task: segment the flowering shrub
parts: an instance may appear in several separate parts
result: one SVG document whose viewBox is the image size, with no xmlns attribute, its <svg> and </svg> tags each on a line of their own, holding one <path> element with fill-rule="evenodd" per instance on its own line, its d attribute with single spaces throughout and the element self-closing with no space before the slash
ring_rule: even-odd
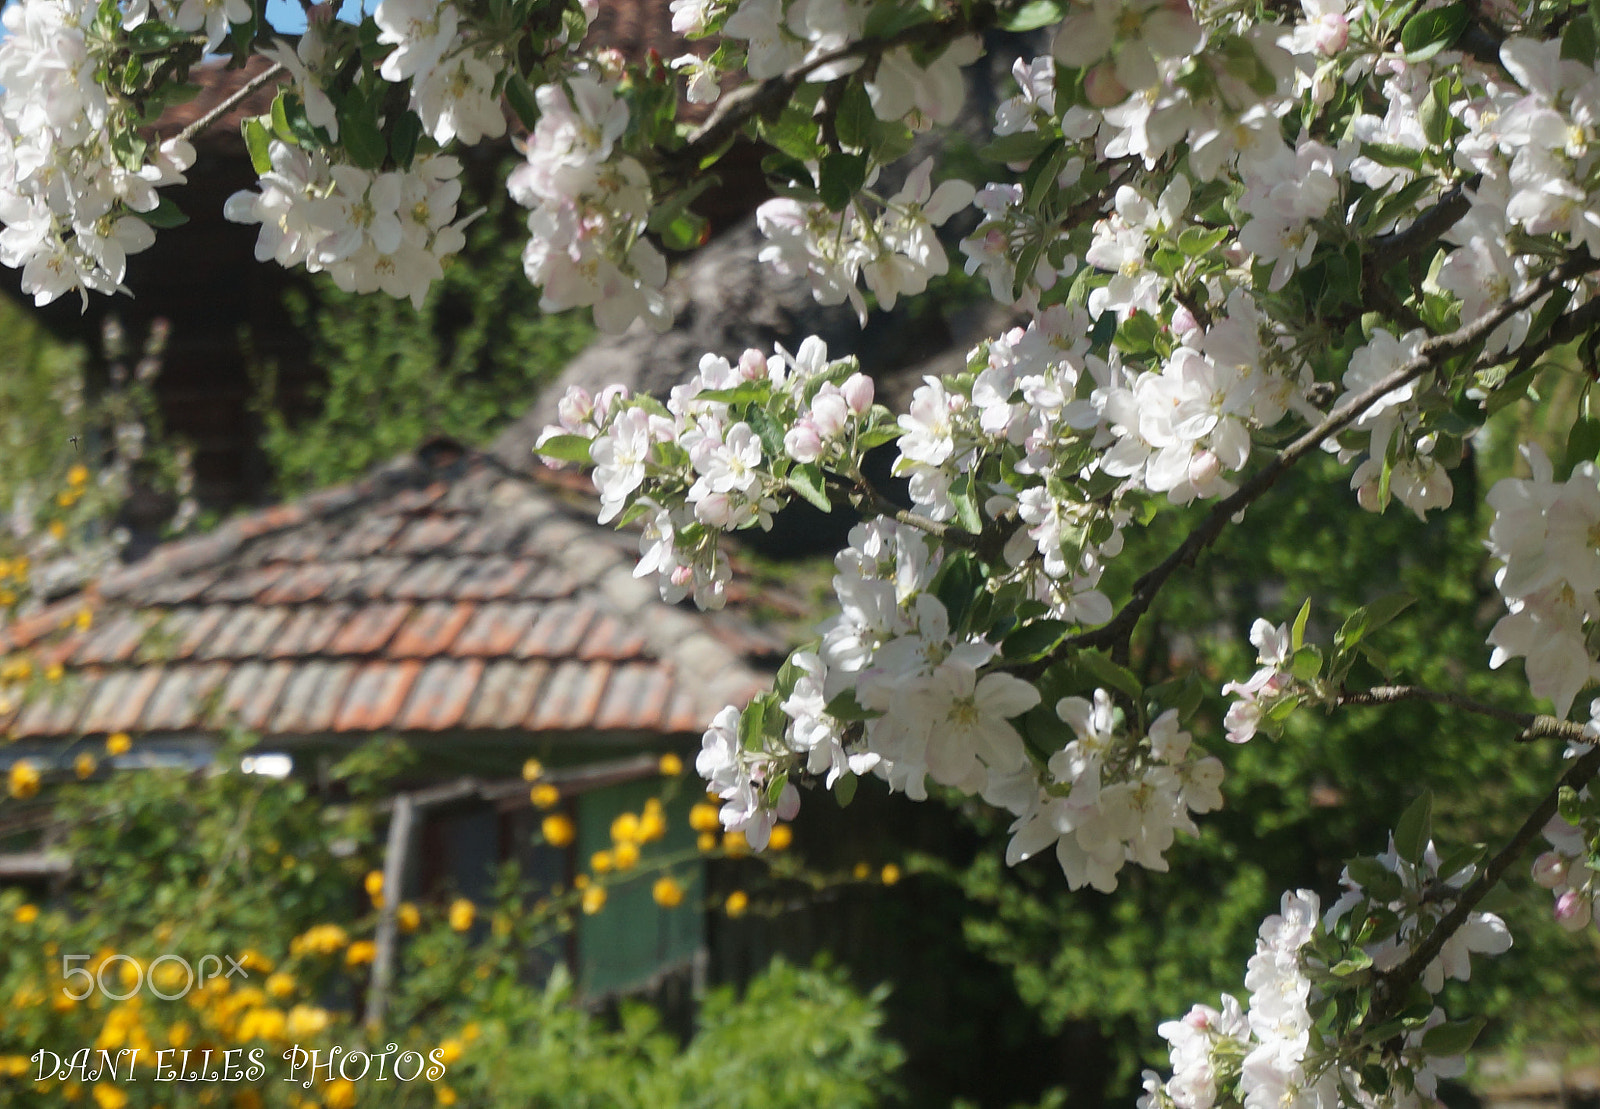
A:
<svg viewBox="0 0 1600 1109">
<path fill-rule="evenodd" d="M 1487 636 L 1492 668 L 1517 659 L 1550 715 L 1395 681 L 1373 639 L 1409 602 L 1380 586 L 1329 635 L 1310 622 L 1311 602 L 1260 616 L 1257 671 L 1218 683 L 1234 701 L 1219 735 L 1196 734 L 1198 693 L 1181 685 L 1147 688 L 1130 667 L 1135 634 L 1167 584 L 1311 455 L 1328 454 L 1364 511 L 1400 506 L 1424 521 L 1465 488 L 1461 463 L 1491 415 L 1528 395 L 1533 378 L 1592 359 L 1600 230 L 1594 191 L 1598 18 L 1588 5 L 1542 0 L 1523 9 L 1458 2 L 1239 4 L 1107 0 L 915 4 L 886 0 L 674 0 L 674 27 L 716 49 L 636 66 L 580 46 L 595 3 L 385 1 L 358 25 L 315 18 L 291 49 L 251 6 L 18 0 L 0 48 L 0 254 L 37 299 L 121 284 L 124 258 L 174 215 L 155 192 L 188 166 L 187 134 L 151 147 L 135 129 L 206 49 L 267 53 L 288 79 L 269 116 L 244 125 L 261 184 L 229 201 L 230 217 L 260 225 L 259 257 L 329 272 L 344 288 L 420 298 L 464 239 L 453 145 L 498 133 L 501 94 L 529 133 L 507 189 L 529 213 L 524 268 L 549 309 L 590 306 L 601 329 L 667 324 L 665 250 L 694 246 L 704 229 L 690 205 L 734 137 L 766 145 L 763 167 L 780 195 L 759 211 L 766 262 L 806 278 L 817 300 L 866 312 L 918 294 L 951 263 L 935 229 L 971 204 L 964 264 L 1021 323 L 973 348 L 963 371 L 922 384 L 904 415 L 879 406 L 864 368 L 810 338 L 790 350 L 712 351 L 667 399 L 573 392 L 540 448 L 550 460 L 593 464 L 602 521 L 641 526 L 640 570 L 669 599 L 721 605 L 729 578 L 723 534 L 764 525 L 791 498 L 863 513 L 836 565 L 837 614 L 782 668 L 773 691 L 712 720 L 696 765 L 720 800 L 718 824 L 762 847 L 813 782 L 847 797 L 864 774 L 918 799 L 932 782 L 1010 812 L 1008 862 L 1053 849 L 1068 886 L 1115 890 L 1130 866 L 1159 872 L 1227 795 L 1211 742 L 1261 743 L 1301 710 L 1424 700 L 1505 722 L 1521 739 L 1571 743 L 1570 765 L 1505 844 L 1459 852 L 1433 845 L 1426 793 L 1344 874 L 1345 893 L 1323 914 L 1319 892 L 1291 893 L 1265 925 L 1239 1001 L 1166 1025 L 1174 1076 L 1147 1078 L 1145 1105 L 1420 1104 L 1470 1044 L 1479 1023 L 1442 1012 L 1434 994 L 1511 940 L 1483 900 L 1541 830 L 1554 846 L 1537 864 L 1564 923 L 1592 919 L 1598 722 L 1567 716 L 1597 672 L 1591 622 L 1600 616 L 1600 429 L 1583 396 L 1556 463 L 1529 445 L 1527 472 L 1490 490 L 1490 548 L 1506 613 Z M 1049 37 L 1049 54 L 1018 60 L 983 153 L 992 181 L 936 181 L 914 135 L 955 121 L 986 34 L 999 30 Z M 1181 540 L 1148 565 L 1127 566 L 1128 536 L 1189 505 Z M 867 479 L 864 453 L 893 442 L 909 505 Z M 711 114 L 694 126 L 678 121 L 678 78 Z M 741 68 L 753 83 L 721 92 Z"/>
</svg>

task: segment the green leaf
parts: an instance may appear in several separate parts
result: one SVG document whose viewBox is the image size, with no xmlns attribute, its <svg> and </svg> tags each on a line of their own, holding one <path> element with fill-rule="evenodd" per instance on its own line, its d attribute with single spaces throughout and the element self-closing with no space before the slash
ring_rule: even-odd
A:
<svg viewBox="0 0 1600 1109">
<path fill-rule="evenodd" d="M 1562 59 L 1575 60 L 1586 66 L 1593 66 L 1596 53 L 1596 43 L 1595 26 L 1587 12 L 1570 20 L 1561 36 L 1560 55 Z"/>
<path fill-rule="evenodd" d="M 796 465 L 790 469 L 787 478 L 789 486 L 805 500 L 824 512 L 831 512 L 832 505 L 825 491 L 825 480 L 821 467 L 814 463 Z"/>
<path fill-rule="evenodd" d="M 1573 469 L 1579 462 L 1594 461 L 1600 453 L 1600 420 L 1586 415 L 1579 415 L 1568 434 L 1563 472 L 1570 475 Z"/>
<path fill-rule="evenodd" d="M 1427 1030 L 1421 1038 L 1421 1049 L 1429 1055 L 1446 1056 L 1461 1055 L 1471 1048 L 1488 1021 L 1484 1014 L 1463 1020 L 1446 1022 Z"/>
<path fill-rule="evenodd" d="M 423 130 L 422 122 L 416 113 L 408 110 L 396 119 L 391 129 L 389 148 L 391 157 L 395 165 L 401 169 L 409 169 L 416 152 L 417 146 Z"/>
<path fill-rule="evenodd" d="M 1179 249 L 1188 257 L 1202 257 L 1212 252 L 1227 236 L 1229 232 L 1227 228 L 1209 229 L 1193 226 L 1185 229 L 1179 236 L 1177 243 Z"/>
<path fill-rule="evenodd" d="M 127 48 L 132 54 L 140 55 L 166 52 L 176 46 L 195 40 L 195 33 L 184 31 L 160 21 L 150 20 L 141 24 L 128 34 Z"/>
<path fill-rule="evenodd" d="M 1017 132 L 999 137 L 978 150 L 979 156 L 987 160 L 1008 165 L 1031 162 L 1049 142 L 1048 136 L 1037 130 Z"/>
<path fill-rule="evenodd" d="M 1388 595 L 1356 610 L 1344 623 L 1334 636 L 1335 647 L 1346 649 L 1354 647 L 1368 634 L 1384 626 L 1416 602 L 1415 597 L 1402 592 Z"/>
<path fill-rule="evenodd" d="M 1058 23 L 1064 18 L 1063 6 L 1055 0 L 1030 0 L 1013 11 L 1002 15 L 998 25 L 1003 30 L 1014 33 L 1024 33 Z"/>
<path fill-rule="evenodd" d="M 1307 598 L 1298 613 L 1292 625 L 1291 650 L 1297 652 L 1304 643 L 1304 632 L 1309 616 L 1311 601 Z"/>
<path fill-rule="evenodd" d="M 824 204 L 832 211 L 839 212 L 845 209 L 865 183 L 868 167 L 867 158 L 860 154 L 832 153 L 823 159 L 820 166 L 819 181 L 819 191 Z"/>
<path fill-rule="evenodd" d="M 983 524 L 969 474 L 964 474 L 951 485 L 949 497 L 955 509 L 957 521 L 963 529 L 975 536 L 983 531 Z"/>
<path fill-rule="evenodd" d="M 1424 61 L 1454 44 L 1470 20 L 1465 3 L 1456 2 L 1439 8 L 1419 12 L 1406 21 L 1400 35 L 1400 43 L 1406 54 L 1406 62 Z"/>
<path fill-rule="evenodd" d="M 358 168 L 377 170 L 383 165 L 388 153 L 388 147 L 377 124 L 375 103 L 369 102 L 358 88 L 352 88 L 338 105 L 336 111 L 340 129 L 340 141 L 351 160 Z"/>
<path fill-rule="evenodd" d="M 853 690 L 846 689 L 829 701 L 825 707 L 825 712 L 830 716 L 842 722 L 854 722 L 875 719 L 882 713 L 864 708 L 857 700 Z"/>
<path fill-rule="evenodd" d="M 747 751 L 759 751 L 764 746 L 765 730 L 765 716 L 768 709 L 769 699 L 766 694 L 753 699 L 740 715 L 738 734 L 740 749 Z"/>
<path fill-rule="evenodd" d="M 1315 646 L 1305 646 L 1294 652 L 1291 664 L 1291 671 L 1296 679 L 1303 681 L 1308 681 L 1317 677 L 1321 673 L 1322 659 L 1321 651 Z"/>
<path fill-rule="evenodd" d="M 260 176 L 271 172 L 270 150 L 271 134 L 260 116 L 246 119 L 241 122 L 241 132 L 247 148 L 254 171 Z"/>
<path fill-rule="evenodd" d="M 537 454 L 550 459 L 587 464 L 592 464 L 590 452 L 592 440 L 587 437 L 579 435 L 554 435 L 543 441 L 536 449 Z"/>
<path fill-rule="evenodd" d="M 1117 689 L 1136 701 L 1142 697 L 1143 687 L 1133 673 L 1098 651 L 1086 650 L 1078 653 L 1073 661 L 1092 676 L 1099 684 Z"/>
<path fill-rule="evenodd" d="M 270 118 L 274 135 L 281 141 L 291 144 L 297 142 L 297 137 L 289 122 L 287 104 L 289 95 L 286 90 L 279 92 L 273 101 L 270 110 Z"/>
<path fill-rule="evenodd" d="M 1415 171 L 1421 171 L 1423 164 L 1423 152 L 1401 144 L 1372 142 L 1362 142 L 1360 148 L 1360 154 L 1381 165 Z"/>
<path fill-rule="evenodd" d="M 846 773 L 836 780 L 832 792 L 840 808 L 848 807 L 855 795 L 858 782 L 857 776 L 852 773 Z"/>
<path fill-rule="evenodd" d="M 893 424 L 886 424 L 861 431 L 857 436 L 857 443 L 862 450 L 869 450 L 887 443 L 897 440 L 903 433 L 902 429 Z"/>
<path fill-rule="evenodd" d="M 1402 859 L 1415 864 L 1421 861 L 1425 849 L 1431 838 L 1431 820 L 1432 798 L 1431 791 L 1425 790 L 1402 814 L 1394 831 L 1394 847 Z"/>
<path fill-rule="evenodd" d="M 1347 861 L 1346 869 L 1351 879 L 1360 885 L 1377 902 L 1386 902 L 1395 899 L 1403 892 L 1403 885 L 1396 874 L 1374 857 L 1361 856 Z"/>
<path fill-rule="evenodd" d="M 868 150 L 876 133 L 877 120 L 869 97 L 862 84 L 852 81 L 841 96 L 834 120 L 835 132 L 841 144 L 859 150 Z"/>
<path fill-rule="evenodd" d="M 161 194 L 157 207 L 151 211 L 136 213 L 139 217 L 152 227 L 159 229 L 166 229 L 180 226 L 188 222 L 188 218 L 168 196 Z"/>
<path fill-rule="evenodd" d="M 540 118 L 540 112 L 534 92 L 526 80 L 518 74 L 512 73 L 507 79 L 504 90 L 506 98 L 521 122 L 531 130 Z"/>
<path fill-rule="evenodd" d="M 1014 661 L 1029 662 L 1043 658 L 1050 654 L 1070 632 L 1072 625 L 1060 620 L 1042 619 L 1021 626 L 1006 636 L 1001 645 L 1001 653 L 1004 658 Z"/>
</svg>

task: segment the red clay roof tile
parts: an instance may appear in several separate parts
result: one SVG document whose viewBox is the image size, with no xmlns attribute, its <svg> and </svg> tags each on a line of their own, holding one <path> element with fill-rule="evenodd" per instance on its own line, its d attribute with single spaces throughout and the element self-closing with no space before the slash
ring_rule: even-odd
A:
<svg viewBox="0 0 1600 1109">
<path fill-rule="evenodd" d="M 465 603 L 453 604 L 436 600 L 425 605 L 415 611 L 389 645 L 386 653 L 392 657 L 434 657 L 446 654 L 451 644 L 473 614 L 474 606 Z"/>
<path fill-rule="evenodd" d="M 411 605 L 400 603 L 386 603 L 366 606 L 355 610 L 355 614 L 333 638 L 327 646 L 326 653 L 336 656 L 372 654 L 381 649 L 390 639 L 412 609 Z"/>
</svg>

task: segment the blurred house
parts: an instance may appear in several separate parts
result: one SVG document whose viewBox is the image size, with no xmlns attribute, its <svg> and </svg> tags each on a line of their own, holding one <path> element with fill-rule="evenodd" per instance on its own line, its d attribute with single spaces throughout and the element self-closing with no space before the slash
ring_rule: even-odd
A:
<svg viewBox="0 0 1600 1109">
<path fill-rule="evenodd" d="M 657 758 L 669 750 L 692 764 L 701 731 L 716 710 L 765 688 L 786 642 L 739 614 L 740 603 L 712 615 L 662 603 L 653 580 L 635 578 L 636 538 L 600 527 L 548 471 L 509 469 L 491 457 L 438 440 L 356 481 L 233 520 L 204 537 L 171 543 L 0 632 L 0 654 L 27 649 L 41 668 L 59 661 L 66 673 L 52 690 L 1 716 L 0 770 L 24 757 L 64 778 L 79 751 L 103 752 L 108 734 L 128 733 L 133 748 L 107 760 L 118 770 L 154 765 L 201 766 L 212 760 L 230 728 L 257 736 L 255 766 L 309 775 L 374 733 L 400 737 L 420 759 L 397 786 L 417 814 L 404 854 L 404 896 L 487 896 L 494 867 L 512 859 L 539 885 L 569 884 L 592 852 L 609 846 L 611 820 L 662 790 Z M 648 879 L 614 887 L 607 913 L 582 919 L 567 957 L 580 984 L 593 993 L 636 988 L 688 967 L 703 948 L 702 871 L 694 866 L 685 909 L 667 913 L 652 902 Z M 544 812 L 533 807 L 519 768 L 530 756 L 543 760 L 578 831 L 576 843 L 561 849 L 532 843 Z M 686 810 L 702 793 L 691 773 L 668 812 L 669 836 L 652 849 L 693 848 Z M 87 630 L 71 624 L 83 608 L 93 614 Z"/>
</svg>

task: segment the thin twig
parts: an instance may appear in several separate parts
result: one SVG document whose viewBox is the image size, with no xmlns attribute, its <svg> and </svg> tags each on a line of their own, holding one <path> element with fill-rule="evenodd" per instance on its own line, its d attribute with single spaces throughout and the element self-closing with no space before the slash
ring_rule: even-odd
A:
<svg viewBox="0 0 1600 1109">
<path fill-rule="evenodd" d="M 175 137 L 174 141 L 188 141 L 222 117 L 247 98 L 260 87 L 286 71 L 282 63 L 274 63 L 261 73 L 247 82 L 237 91 L 180 131 Z"/>
<path fill-rule="evenodd" d="M 810 74 L 826 66 L 856 58 L 879 57 L 890 48 L 915 44 L 934 45 L 951 42 L 963 35 L 984 31 L 993 22 L 962 17 L 950 21 L 919 24 L 883 38 L 864 39 L 807 60 L 774 77 L 736 89 L 721 97 L 709 118 L 689 136 L 686 145 L 663 158 L 665 168 L 692 171 L 697 170 L 702 158 L 716 151 L 752 118 L 786 103 Z"/>
<path fill-rule="evenodd" d="M 1065 639 L 1056 653 L 1075 649 L 1114 646 L 1126 640 L 1171 575 L 1182 565 L 1189 565 L 1220 536 L 1227 524 L 1270 489 L 1285 473 L 1307 455 L 1321 448 L 1321 444 L 1356 421 L 1372 404 L 1431 370 L 1440 358 L 1463 351 L 1484 338 L 1511 315 L 1531 305 L 1562 282 L 1600 267 L 1587 253 L 1552 270 L 1522 292 L 1454 332 L 1423 341 L 1417 354 L 1370 388 L 1347 401 L 1316 426 L 1299 437 L 1233 493 L 1219 502 L 1169 555 L 1135 582 L 1129 601 L 1105 626 Z"/>
<path fill-rule="evenodd" d="M 1586 733 L 1584 725 L 1550 715 L 1515 711 L 1482 702 L 1457 694 L 1411 686 L 1382 686 L 1340 694 L 1331 702 L 1333 707 L 1360 705 L 1383 705 L 1412 700 L 1418 700 L 1449 706 L 1516 725 L 1522 729 L 1516 738 L 1519 743 L 1543 737 L 1554 737 L 1581 742 L 1591 742 L 1594 737 Z"/>
<path fill-rule="evenodd" d="M 836 490 L 848 496 L 853 495 L 866 501 L 873 512 L 924 532 L 943 543 L 967 550 L 978 550 L 983 538 L 959 527 L 938 521 L 906 509 L 879 491 L 858 469 L 846 478 L 829 475 Z"/>
<path fill-rule="evenodd" d="M 1469 914 L 1497 883 L 1556 813 L 1562 788 L 1582 789 L 1600 772 L 1600 746 L 1591 749 L 1570 766 L 1555 788 L 1546 795 L 1505 846 L 1485 866 L 1476 879 L 1461 890 L 1452 908 L 1433 928 L 1422 942 L 1395 969 L 1378 976 L 1385 989 L 1363 1024 L 1363 1029 L 1374 1027 L 1391 1018 L 1403 1005 L 1404 995 L 1439 954 L 1449 938 L 1463 926 Z"/>
</svg>

